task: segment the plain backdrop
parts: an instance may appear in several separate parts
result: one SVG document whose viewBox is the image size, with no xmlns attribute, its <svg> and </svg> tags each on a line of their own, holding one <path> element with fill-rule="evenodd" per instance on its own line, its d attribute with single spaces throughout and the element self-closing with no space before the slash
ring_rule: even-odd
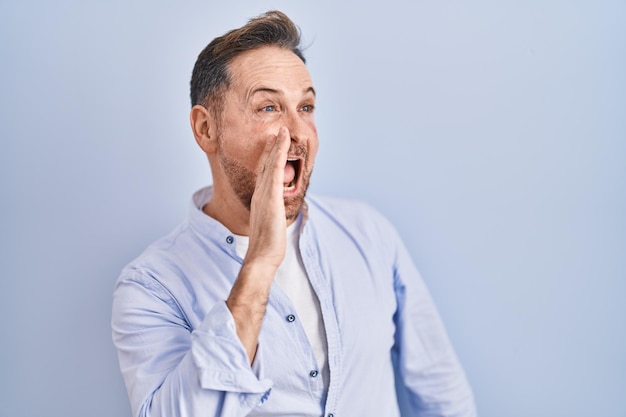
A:
<svg viewBox="0 0 626 417">
<path fill-rule="evenodd" d="M 363 1 L 357 2 L 235 1 L 0 1 L 0 170 L 1 174 L 0 293 L 0 417 L 131 416 L 110 333 L 111 291 L 120 269 L 151 242 L 185 219 L 192 192 L 211 181 L 208 165 L 190 133 L 188 82 L 197 53 L 213 38 L 268 9 L 282 9 L 302 28 L 310 70 L 318 92 L 317 120 L 321 144 L 311 191 L 366 200 L 388 216 L 399 230 L 433 294 L 474 389 L 481 417 L 626 417 L 626 365 L 626 1 Z"/>
</svg>

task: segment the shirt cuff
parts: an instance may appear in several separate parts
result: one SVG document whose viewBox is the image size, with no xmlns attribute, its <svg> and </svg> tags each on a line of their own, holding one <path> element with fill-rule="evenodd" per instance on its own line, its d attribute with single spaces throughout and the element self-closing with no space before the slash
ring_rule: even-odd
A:
<svg viewBox="0 0 626 417">
<path fill-rule="evenodd" d="M 192 341 L 191 352 L 194 361 L 199 370 L 200 385 L 206 389 L 229 392 L 237 392 L 245 394 L 258 394 L 260 398 L 269 391 L 273 385 L 271 380 L 263 378 L 263 360 L 258 351 L 253 364 L 250 365 L 248 356 L 244 347 L 237 335 L 234 319 L 225 302 L 221 300 L 209 312 L 199 327 L 192 334 Z"/>
</svg>

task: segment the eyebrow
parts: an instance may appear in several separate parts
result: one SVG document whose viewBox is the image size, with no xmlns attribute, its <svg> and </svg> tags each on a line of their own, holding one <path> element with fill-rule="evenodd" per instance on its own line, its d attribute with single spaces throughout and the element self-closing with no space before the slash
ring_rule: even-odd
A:
<svg viewBox="0 0 626 417">
<path fill-rule="evenodd" d="M 282 92 L 276 89 L 271 88 L 267 87 L 260 87 L 255 89 L 251 92 L 250 96 L 252 96 L 258 93 L 263 92 L 280 95 L 282 95 Z M 315 96 L 316 96 L 316 92 L 314 88 L 311 86 L 304 90 L 304 93 L 308 93 L 310 92 Z"/>
</svg>

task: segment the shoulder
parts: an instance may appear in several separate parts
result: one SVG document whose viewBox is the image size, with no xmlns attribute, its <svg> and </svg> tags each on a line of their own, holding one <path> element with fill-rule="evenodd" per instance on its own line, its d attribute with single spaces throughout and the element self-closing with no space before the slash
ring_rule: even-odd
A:
<svg viewBox="0 0 626 417">
<path fill-rule="evenodd" d="M 176 270 L 181 258 L 188 250 L 192 241 L 196 240 L 190 230 L 188 223 L 186 222 L 177 227 L 168 234 L 155 241 L 148 246 L 136 257 L 125 266 L 122 270 L 118 281 L 126 280 L 135 282 L 148 287 L 163 286 L 164 282 L 171 273 Z"/>
<path fill-rule="evenodd" d="M 394 227 L 384 215 L 370 204 L 360 200 L 344 198 L 312 195 L 314 196 L 306 197 L 309 209 L 309 217 L 313 223 L 318 224 L 323 223 L 330 227 L 337 227 L 360 241 L 364 240 L 369 241 L 385 242 L 391 245 L 397 238 L 397 233 Z"/>
<path fill-rule="evenodd" d="M 348 219 L 353 219 L 357 218 L 362 219 L 379 220 L 385 218 L 382 214 L 370 204 L 361 200 L 337 197 L 313 195 L 307 198 L 309 209 L 314 213 L 318 211 L 326 215 Z"/>
<path fill-rule="evenodd" d="M 310 214 L 313 216 L 328 216 L 342 221 L 348 224 L 359 224 L 361 225 L 374 223 L 381 227 L 386 228 L 391 226 L 386 217 L 379 211 L 370 204 L 361 200 L 337 197 L 323 196 L 314 195 L 307 198 Z"/>
</svg>

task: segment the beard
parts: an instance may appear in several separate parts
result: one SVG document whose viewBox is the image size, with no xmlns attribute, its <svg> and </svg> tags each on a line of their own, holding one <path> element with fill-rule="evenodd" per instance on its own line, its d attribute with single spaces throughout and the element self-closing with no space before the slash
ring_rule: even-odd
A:
<svg viewBox="0 0 626 417">
<path fill-rule="evenodd" d="M 256 187 L 256 172 L 249 169 L 238 160 L 224 154 L 220 145 L 221 141 L 218 141 L 218 157 L 221 165 L 232 188 L 240 201 L 248 211 L 250 211 L 252 198 Z M 298 215 L 303 204 L 305 195 L 308 188 L 312 169 L 308 164 L 307 149 L 304 145 L 292 143 L 289 150 L 288 154 L 302 158 L 300 172 L 297 174 L 302 177 L 297 195 L 291 196 L 284 198 L 285 212 L 287 221 L 294 220 Z"/>
</svg>

